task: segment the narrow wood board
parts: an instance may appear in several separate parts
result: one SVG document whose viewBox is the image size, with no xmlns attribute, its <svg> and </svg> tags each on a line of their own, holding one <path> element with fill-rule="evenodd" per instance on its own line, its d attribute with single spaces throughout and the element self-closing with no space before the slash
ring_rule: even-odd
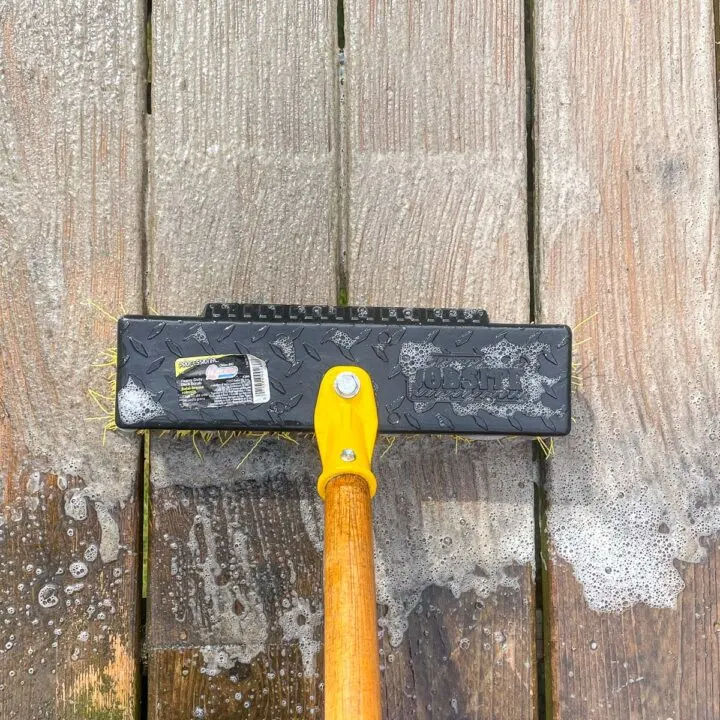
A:
<svg viewBox="0 0 720 720">
<path fill-rule="evenodd" d="M 552 605 L 549 609 L 550 675 L 552 711 L 547 717 L 567 718 L 588 717 L 611 717 L 618 720 L 641 718 L 712 720 L 720 716 L 720 691 L 717 672 L 720 628 L 718 599 L 720 591 L 720 553 L 716 544 L 709 552 L 707 560 L 699 564 L 677 563 L 685 585 L 673 611 L 637 605 L 619 615 L 589 611 L 583 596 L 583 588 L 574 577 L 571 565 L 558 558 L 553 558 L 549 573 Z"/>
<path fill-rule="evenodd" d="M 578 323 L 598 313 L 578 329 L 582 385 L 573 412 L 576 420 L 571 436 L 559 445 L 549 469 L 549 650 L 552 716 L 569 720 L 582 717 L 706 719 L 720 717 L 718 682 L 720 659 L 717 544 L 706 537 L 718 532 L 719 460 L 717 437 L 720 358 L 720 257 L 718 253 L 718 150 L 714 82 L 715 57 L 711 3 L 622 2 L 610 4 L 539 0 L 536 4 L 537 286 L 540 320 Z"/>
<path fill-rule="evenodd" d="M 144 4 L 133 0 L 95 5 L 73 2 L 42 4 L 22 0 L 0 8 L 0 48 L 3 69 L 0 92 L 0 478 L 4 492 L 0 528 L 0 717 L 21 720 L 40 718 L 136 718 L 139 661 L 138 566 L 140 540 L 137 495 L 140 446 L 135 438 L 108 437 L 103 446 L 103 422 L 85 419 L 112 412 L 113 402 L 107 377 L 113 369 L 91 367 L 109 359 L 101 353 L 113 345 L 114 321 L 89 305 L 89 299 L 112 312 L 141 310 L 142 155 L 144 139 Z M 104 412 L 87 395 L 91 387 L 103 395 Z"/>
<path fill-rule="evenodd" d="M 194 2 L 158 2 L 153 4 L 153 70 L 148 213 L 150 295 L 152 302 L 168 311 L 198 314 L 207 301 L 234 301 L 322 303 L 335 296 L 337 184 L 335 5 L 317 0 L 300 3 L 277 0 L 242 5 L 226 0 L 200 10 Z"/>
<path fill-rule="evenodd" d="M 322 634 L 322 507 L 314 487 L 320 466 L 313 440 L 300 438 L 296 444 L 280 437 L 235 439 L 222 448 L 216 443 L 201 447 L 201 458 L 187 439 L 152 438 L 152 498 L 149 653 L 149 705 L 151 717 L 239 717 L 258 718 L 296 716 L 298 706 L 306 712 L 322 707 L 320 649 Z"/>
<path fill-rule="evenodd" d="M 336 15 L 335 2 L 271 0 L 255 3 L 222 2 L 201 6 L 190 1 L 153 3 L 153 85 L 149 180 L 149 305 L 159 312 L 197 315 L 208 301 L 334 303 L 336 290 L 338 187 Z M 321 670 L 316 660 L 322 636 L 321 523 L 314 486 L 319 468 L 316 450 L 307 438 L 299 446 L 285 439 L 253 437 L 238 439 L 221 448 L 216 442 L 195 450 L 192 440 L 152 438 L 152 473 L 149 599 L 149 711 L 152 718 L 296 717 L 321 708 Z"/>
<path fill-rule="evenodd" d="M 346 56 L 343 111 L 345 139 L 343 221 L 348 298 L 351 303 L 485 307 L 497 321 L 526 321 L 529 313 L 526 199 L 525 81 L 522 3 L 420 3 L 406 4 L 345 2 Z M 495 442 L 456 446 L 452 439 L 399 440 L 376 467 L 380 487 L 375 501 L 378 574 L 385 629 L 382 642 L 386 717 L 475 717 L 530 718 L 535 717 L 535 676 L 533 472 L 529 441 L 516 446 Z M 398 605 L 403 608 L 408 629 L 397 626 Z"/>
<path fill-rule="evenodd" d="M 529 314 L 527 265 L 525 83 L 522 3 L 433 3 L 425 1 L 408 5 L 348 3 L 345 9 L 346 35 L 346 163 L 347 191 L 344 198 L 347 264 L 353 303 L 457 306 L 474 302 L 488 310 L 491 320 L 525 322 Z"/>
</svg>

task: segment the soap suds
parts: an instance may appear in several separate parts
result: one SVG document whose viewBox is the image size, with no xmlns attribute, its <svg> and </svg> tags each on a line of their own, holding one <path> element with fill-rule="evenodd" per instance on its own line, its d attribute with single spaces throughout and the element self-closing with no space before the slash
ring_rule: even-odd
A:
<svg viewBox="0 0 720 720">
<path fill-rule="evenodd" d="M 88 573 L 88 569 L 87 565 L 83 562 L 77 561 L 73 561 L 69 566 L 68 570 L 71 576 L 77 579 L 85 577 Z"/>
<path fill-rule="evenodd" d="M 298 642 L 306 675 L 315 671 L 321 609 L 312 602 L 322 594 L 298 596 L 295 548 L 287 549 L 293 563 L 285 576 L 285 602 L 281 608 L 262 604 L 255 592 L 264 592 L 248 549 L 249 540 L 242 531 L 249 513 L 260 514 L 267 532 L 273 534 L 271 504 L 284 497 L 296 513 L 299 531 L 308 535 L 301 545 L 314 547 L 319 563 L 323 545 L 323 504 L 314 487 L 320 467 L 314 440 L 299 437 L 297 446 L 275 437 L 263 441 L 237 472 L 237 463 L 254 441 L 253 437 L 221 448 L 212 444 L 203 449 L 203 460 L 185 442 L 164 438 L 154 443 L 152 478 L 157 503 L 170 509 L 190 496 L 196 513 L 187 542 L 188 556 L 184 556 L 181 537 L 170 555 L 173 600 L 177 618 L 201 628 L 201 644 L 213 647 L 213 638 L 222 638 L 226 656 L 207 655 L 207 669 L 210 673 L 237 658 L 255 657 L 280 630 L 284 642 Z M 425 590 L 433 585 L 450 589 L 457 596 L 468 592 L 484 598 L 502 588 L 517 588 L 523 570 L 534 566 L 534 494 L 529 440 L 476 442 L 457 449 L 451 440 L 417 436 L 398 438 L 389 452 L 383 442 L 376 449 L 374 466 L 381 483 L 373 503 L 378 602 L 386 607 L 380 622 L 394 646 L 401 642 L 408 620 Z M 238 620 L 233 609 L 237 599 L 250 614 Z M 163 492 L 172 485 L 193 489 L 191 496 L 184 491 Z M 439 472 L 452 479 L 438 484 Z"/>
<path fill-rule="evenodd" d="M 536 370 L 540 356 L 554 359 L 550 346 L 544 343 L 536 342 L 521 346 L 503 339 L 493 344 L 479 349 L 477 358 L 459 360 L 431 343 L 403 343 L 400 350 L 399 365 L 402 372 L 408 379 L 412 379 L 418 370 L 436 367 L 451 367 L 460 375 L 465 368 L 517 370 L 519 382 L 522 388 L 521 400 L 513 401 L 509 378 L 503 378 L 501 390 L 509 396 L 500 401 L 491 394 L 477 393 L 476 397 L 465 397 L 456 403 L 451 401 L 457 394 L 457 390 L 435 390 L 433 400 L 449 401 L 456 415 L 477 415 L 482 410 L 494 416 L 508 418 L 520 413 L 527 416 L 548 418 L 567 413 L 565 408 L 552 409 L 544 404 L 541 399 L 543 394 L 561 380 L 562 376 L 550 377 Z M 415 412 L 425 412 L 434 404 L 415 400 Z"/>
<path fill-rule="evenodd" d="M 59 604 L 58 591 L 58 587 L 54 584 L 46 584 L 38 592 L 38 603 L 42 608 L 47 609 L 54 607 Z"/>
<path fill-rule="evenodd" d="M 137 385 L 131 376 L 125 386 L 117 392 L 117 403 L 119 415 L 123 423 L 130 425 L 146 422 L 165 413 L 164 409 L 153 397 L 149 391 Z"/>
<path fill-rule="evenodd" d="M 204 666 L 201 668 L 200 672 L 211 677 L 217 676 L 224 670 L 232 670 L 236 663 L 249 664 L 264 647 L 256 651 L 252 645 L 247 643 L 237 645 L 232 645 L 214 646 L 206 645 L 199 648 L 203 656 Z"/>
<path fill-rule="evenodd" d="M 98 500 L 95 505 L 97 519 L 100 526 L 101 534 L 99 549 L 100 557 L 103 563 L 107 563 L 117 560 L 119 554 L 120 544 L 120 537 L 118 523 L 110 509 L 102 502 Z"/>
<path fill-rule="evenodd" d="M 116 560 L 119 554 L 120 536 L 118 524 L 113 511 L 104 500 L 100 499 L 100 490 L 95 483 L 81 487 L 74 487 L 67 490 L 64 497 L 64 506 L 66 515 L 77 521 L 85 521 L 88 516 L 88 500 L 94 500 L 95 514 L 100 527 L 101 535 L 99 553 L 102 561 L 106 563 Z"/>
<path fill-rule="evenodd" d="M 294 344 L 294 338 L 285 334 L 281 334 L 269 344 L 273 347 L 277 349 L 281 357 L 293 366 L 296 361 L 296 354 Z"/>
<path fill-rule="evenodd" d="M 337 329 L 333 330 L 330 334 L 323 338 L 322 343 L 330 341 L 347 356 L 355 345 L 364 341 L 370 334 L 371 330 L 367 327 L 354 337 L 342 330 Z"/>
<path fill-rule="evenodd" d="M 324 523 L 324 510 L 322 502 L 315 491 L 310 497 L 304 497 L 299 500 L 299 507 L 301 519 L 305 530 L 312 544 L 319 553 L 323 553 Z M 314 489 L 315 488 L 311 488 L 311 493 Z"/>
<path fill-rule="evenodd" d="M 83 489 L 74 487 L 65 492 L 64 507 L 66 515 L 77 521 L 83 521 L 87 519 L 88 513 L 87 501 Z"/>
<path fill-rule="evenodd" d="M 97 558 L 98 554 L 98 550 L 97 545 L 93 544 L 88 545 L 83 554 L 84 560 L 87 562 L 94 562 Z"/>
<path fill-rule="evenodd" d="M 201 326 L 197 326 L 196 330 L 187 337 L 192 338 L 199 344 L 204 348 L 208 343 L 208 339 L 206 334 L 204 330 Z"/>
<path fill-rule="evenodd" d="M 550 468 L 548 492 L 550 500 L 547 521 L 553 551 L 571 565 L 590 607 L 595 610 L 617 612 L 639 602 L 658 608 L 672 608 L 684 584 L 676 561 L 701 562 L 707 555 L 701 539 L 720 533 L 720 456 L 717 425 L 706 428 L 704 436 L 698 428 L 692 435 L 700 439 L 696 446 L 675 447 L 666 445 L 655 427 L 646 426 L 641 435 L 613 434 L 606 425 L 612 418 L 594 418 L 586 402 L 580 397 L 574 404 L 575 429 L 563 442 Z M 630 417 L 623 420 L 633 426 Z"/>
<path fill-rule="evenodd" d="M 41 474 L 37 471 L 33 471 L 35 472 L 30 473 L 26 487 L 29 494 L 33 495 L 38 493 L 40 489 L 41 481 Z"/>
<path fill-rule="evenodd" d="M 247 539 L 239 528 L 234 529 L 231 541 L 232 552 L 228 555 L 219 548 L 213 521 L 217 516 L 218 508 L 215 504 L 197 506 L 197 513 L 189 535 L 188 545 L 198 583 L 193 594 L 187 598 L 192 616 L 208 638 L 215 636 L 227 640 L 229 644 L 202 652 L 206 660 L 205 672 L 211 675 L 235 662 L 249 663 L 265 649 L 268 633 L 268 623 L 261 598 L 253 585 L 247 547 Z M 230 567 L 227 562 L 231 557 L 238 565 Z"/>
<path fill-rule="evenodd" d="M 570 436 L 560 441 L 548 471 L 548 526 L 552 552 L 571 565 L 591 609 L 618 612 L 637 603 L 672 608 L 683 586 L 681 562 L 699 562 L 720 533 L 720 445 L 718 441 L 720 349 L 720 255 L 717 242 L 718 214 L 717 135 L 712 53 L 677 50 L 666 55 L 676 77 L 669 89 L 664 63 L 647 63 L 641 48 L 648 42 L 666 46 L 676 38 L 677 25 L 672 18 L 637 15 L 632 34 L 619 22 L 606 33 L 568 31 L 558 5 L 544 3 L 538 17 L 546 32 L 539 47 L 537 117 L 549 136 L 537 146 L 536 186 L 543 189 L 537 247 L 540 252 L 536 284 L 542 290 L 538 307 L 541 322 L 597 314 L 597 319 L 582 332 L 593 365 L 583 377 L 584 393 L 573 402 L 574 425 Z M 598 79 L 597 48 L 609 42 L 606 58 L 623 57 L 623 68 L 612 81 L 625 105 L 639 109 L 630 119 L 596 94 Z M 691 4 L 685 17 L 697 36 L 712 37 L 712 18 L 706 6 Z M 697 587 L 695 597 L 683 598 L 683 613 L 708 590 Z M 649 97 L 664 97 L 662 121 Z M 603 144 L 609 136 L 622 152 L 604 152 Z M 579 10 L 570 22 L 583 23 L 588 14 Z M 690 106 L 681 95 L 690 87 L 695 101 Z"/>
<path fill-rule="evenodd" d="M 376 456 L 375 469 L 381 481 L 374 502 L 374 520 L 377 598 L 388 610 L 378 623 L 387 630 L 392 647 L 399 645 L 408 626 L 408 617 L 417 605 L 424 590 L 432 585 L 450 589 L 457 598 L 468 591 L 483 599 L 500 588 L 519 588 L 517 566 L 534 566 L 534 495 L 529 443 L 520 441 L 499 447 L 495 444 L 475 443 L 456 454 L 451 445 L 429 438 L 398 439 L 394 447 L 383 459 Z M 424 478 L 421 466 L 440 467 L 457 482 L 443 483 L 443 495 L 439 496 L 431 474 Z"/>
<path fill-rule="evenodd" d="M 283 635 L 283 643 L 297 642 L 300 649 L 305 677 L 313 677 L 316 671 L 316 659 L 321 648 L 322 624 L 322 608 L 312 609 L 311 600 L 293 595 L 291 608 L 280 616 L 279 622 Z"/>
<path fill-rule="evenodd" d="M 167 588 L 168 610 L 178 623 L 191 625 L 203 652 L 206 674 L 215 675 L 240 663 L 251 663 L 272 644 L 293 644 L 299 649 L 305 674 L 313 675 L 320 638 L 321 610 L 313 605 L 313 598 L 298 597 L 295 584 L 308 581 L 307 562 L 320 562 L 305 540 L 293 543 L 306 522 L 314 534 L 313 544 L 322 548 L 322 504 L 317 508 L 315 482 L 321 466 L 312 440 L 300 438 L 297 445 L 277 437 L 269 437 L 259 444 L 237 471 L 238 462 L 256 442 L 257 438 L 239 438 L 222 448 L 215 442 L 204 447 L 201 459 L 188 442 L 166 437 L 153 439 L 153 465 L 151 475 L 155 503 L 170 512 L 179 504 L 186 509 L 192 508 L 190 527 L 175 535 L 171 528 L 162 541 L 168 549 Z M 280 527 L 273 526 L 286 503 L 293 510 Z M 275 568 L 271 574 L 260 556 Z M 247 529 L 258 522 L 258 534 Z M 277 587 L 272 578 L 281 579 Z"/>
</svg>

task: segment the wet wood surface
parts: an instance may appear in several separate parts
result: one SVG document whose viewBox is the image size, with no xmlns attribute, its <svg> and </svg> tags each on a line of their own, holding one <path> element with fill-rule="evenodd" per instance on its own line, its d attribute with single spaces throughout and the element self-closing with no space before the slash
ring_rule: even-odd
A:
<svg viewBox="0 0 720 720">
<path fill-rule="evenodd" d="M 102 436 L 113 409 L 111 357 L 103 352 L 114 345 L 115 322 L 102 312 L 141 311 L 142 168 L 144 101 L 144 11 L 141 3 L 125 0 L 96 6 L 80 2 L 39 3 L 22 1 L 0 5 L 0 186 L 0 480 L 3 493 L 0 544 L 0 717 L 18 720 L 108 718 L 128 720 L 137 716 L 139 689 L 139 564 L 141 540 L 137 499 L 140 452 L 136 437 Z"/>
<path fill-rule="evenodd" d="M 153 3 L 153 77 L 149 167 L 149 304 L 160 313 L 197 315 L 209 301 L 241 301 L 331 303 L 336 298 L 337 169 L 336 28 L 335 3 L 318 0 L 302 4 L 277 0 L 251 4 L 224 2 L 199 7 L 194 1 Z M 320 643 L 322 636 L 322 510 L 314 490 L 319 464 L 313 443 L 306 438 L 300 444 L 258 435 L 194 449 L 192 439 L 152 438 L 150 459 L 152 469 L 148 649 L 148 709 L 150 718 L 312 717 L 323 706 Z"/>
<path fill-rule="evenodd" d="M 525 209 L 524 73 L 519 5 L 503 16 L 497 40 L 488 35 L 496 16 L 427 10 L 418 38 L 401 14 L 382 18 L 373 39 L 366 9 L 346 7 L 347 65 L 338 63 L 333 10 L 317 5 L 318 26 L 303 15 L 279 57 L 295 57 L 280 89 L 264 85 L 267 46 L 278 38 L 251 13 L 234 8 L 199 16 L 189 5 L 154 6 L 154 72 L 150 178 L 150 304 L 160 312 L 198 312 L 205 300 L 334 301 L 337 287 L 349 301 L 484 304 L 507 319 L 526 319 L 529 307 Z M 200 445 L 201 459 L 183 439 L 153 438 L 150 603 L 150 713 L 158 717 L 204 712 L 216 717 L 264 717 L 319 713 L 322 706 L 322 620 L 321 587 L 322 507 L 313 490 L 318 464 L 312 441 L 249 437 L 221 447 Z M 402 440 L 376 461 L 382 487 L 375 502 L 382 648 L 380 657 L 386 717 L 489 713 L 530 718 L 534 710 L 534 545 L 532 469 L 529 444 L 513 449 L 480 445 L 457 452 L 454 441 Z M 352 138 L 358 130 L 352 83 L 377 74 L 390 59 L 389 34 L 410 32 L 413 60 L 441 52 L 443 67 L 418 88 L 422 73 L 397 79 L 404 94 L 431 92 L 442 98 L 426 130 L 436 137 L 431 148 L 412 138 L 389 154 L 390 181 L 405 184 L 398 196 L 363 198 L 380 180 L 378 160 L 362 154 Z M 397 275 L 397 263 L 385 254 L 406 237 L 401 223 L 381 235 L 368 228 L 368 244 L 360 252 L 345 228 L 357 212 L 373 224 L 403 201 L 416 233 L 410 244 L 433 250 L 437 233 L 448 232 L 448 261 L 436 265 L 432 289 L 418 290 L 425 280 L 413 271 Z M 453 50 L 455 42 L 473 52 L 477 40 L 492 57 L 481 83 L 471 80 L 444 99 L 441 85 L 469 62 Z M 510 271 L 519 293 L 509 298 L 488 266 L 470 260 L 487 254 Z M 443 214 L 425 201 L 446 179 L 454 189 Z M 368 112 L 386 102 L 383 76 L 362 102 Z M 459 139 L 443 135 L 439 128 L 460 114 Z M 312 98 L 315 122 L 289 112 Z M 372 257 L 372 278 L 358 271 L 353 258 Z M 266 11 L 276 22 L 289 11 L 280 3 L 267 3 Z M 205 234 L 201 258 L 198 245 L 184 253 L 195 229 Z M 490 100 L 495 108 L 478 128 L 473 118 Z M 391 133 L 414 134 L 399 115 Z M 500 501 L 505 509 L 497 517 L 485 518 Z M 271 93 L 288 91 L 284 104 L 276 103 Z M 487 132 L 496 139 L 489 150 L 481 140 Z M 472 179 L 476 190 L 466 195 L 462 184 Z M 275 169 L 282 168 L 282 187 L 275 187 Z M 269 111 L 260 118 L 252 112 L 264 103 Z M 492 213 L 496 202 L 506 209 L 502 218 Z M 359 290 L 365 281 L 375 283 L 372 293 Z M 492 199 L 480 188 L 493 181 Z M 496 178 L 496 165 L 503 164 L 504 180 Z M 217 107 L 228 107 L 228 115 L 214 116 Z M 168 172 L 178 173 L 178 182 L 167 183 Z M 500 530 L 510 522 L 510 541 Z M 210 133 L 217 149 L 207 153 Z M 314 194 L 306 216 L 308 191 Z M 457 36 L 444 35 L 455 24 Z"/>
<path fill-rule="evenodd" d="M 575 426 L 549 465 L 547 526 L 550 532 L 546 609 L 552 717 L 566 719 L 602 717 L 710 720 L 720 716 L 720 641 L 717 546 L 719 461 L 716 420 L 719 408 L 720 330 L 718 227 L 718 152 L 714 78 L 715 54 L 711 3 L 584 3 L 540 1 L 535 8 L 537 288 L 540 319 L 581 324 L 576 333 L 579 391 L 573 410 Z"/>
</svg>

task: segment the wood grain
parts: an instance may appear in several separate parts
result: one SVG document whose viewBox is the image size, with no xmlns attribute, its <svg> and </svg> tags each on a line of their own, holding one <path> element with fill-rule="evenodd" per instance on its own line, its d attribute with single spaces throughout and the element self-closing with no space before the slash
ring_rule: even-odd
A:
<svg viewBox="0 0 720 720">
<path fill-rule="evenodd" d="M 227 0 L 199 9 L 194 2 L 158 2 L 153 5 L 153 71 L 149 198 L 149 230 L 154 239 L 149 248 L 150 295 L 153 306 L 177 313 L 198 313 L 210 300 L 324 303 L 335 294 L 337 187 L 335 106 L 336 102 L 335 5 L 317 0 L 296 3 L 280 0 L 240 4 Z"/>
<path fill-rule="evenodd" d="M 109 395 L 108 370 L 90 367 L 113 342 L 114 323 L 87 303 L 90 299 L 113 312 L 141 310 L 142 151 L 144 139 L 143 3 L 128 0 L 98 5 L 80 0 L 48 4 L 24 0 L 0 5 L 0 185 L 0 476 L 4 496 L 0 527 L 0 715 L 4 718 L 135 718 L 137 709 L 138 640 L 138 505 L 136 501 L 139 451 L 135 438 L 108 437 L 103 447 L 102 423 L 85 421 L 101 412 L 86 395 L 89 387 Z"/>
<path fill-rule="evenodd" d="M 552 607 L 550 613 L 551 687 L 552 717 L 567 718 L 604 716 L 619 720 L 648 717 L 712 720 L 720 715 L 720 695 L 717 678 L 720 607 L 718 603 L 720 553 L 715 545 L 703 564 L 678 564 L 686 585 L 673 610 L 636 605 L 620 615 L 590 612 L 583 598 L 583 589 L 574 576 L 571 567 L 561 559 L 554 557 L 550 570 Z"/>
<path fill-rule="evenodd" d="M 336 114 L 336 4 L 328 0 L 196 3 L 185 1 L 153 3 L 153 85 L 149 180 L 149 293 L 151 306 L 161 312 L 198 314 L 210 300 L 327 303 L 336 300 L 338 152 Z M 282 439 L 246 437 L 223 448 L 211 445 L 198 456 L 190 442 L 153 438 L 149 654 L 150 717 L 266 718 L 311 715 L 322 707 L 322 658 L 318 655 L 322 636 L 321 527 L 320 502 L 314 489 L 320 464 L 315 447 L 307 439 L 299 446 Z"/>
<path fill-rule="evenodd" d="M 203 711 L 207 716 L 256 718 L 294 716 L 300 706 L 306 714 L 322 709 L 322 504 L 314 488 L 321 465 L 312 440 L 299 438 L 299 446 L 285 439 L 268 437 L 254 448 L 256 438 L 236 440 L 223 447 L 213 444 L 202 448 L 202 459 L 187 440 L 153 438 L 151 553 L 149 638 L 149 685 L 151 718 L 184 718 Z"/>
<path fill-rule="evenodd" d="M 529 306 L 526 229 L 525 98 L 522 3 L 413 2 L 409 4 L 345 2 L 346 57 L 343 114 L 347 150 L 344 167 L 345 195 L 342 203 L 348 295 L 350 303 L 476 306 L 488 308 L 492 320 L 527 321 Z M 479 717 L 530 718 L 535 714 L 533 546 L 533 475 L 529 442 L 516 447 L 479 443 L 456 450 L 452 441 L 427 438 L 398 441 L 375 468 L 379 486 L 375 504 L 380 588 L 393 587 L 407 607 L 407 629 L 396 648 L 390 631 L 382 639 L 384 701 L 386 717 Z M 392 596 L 380 622 L 397 612 Z M 495 515 L 499 508 L 509 511 L 499 526 Z M 500 580 L 498 567 L 505 563 L 507 574 Z"/>
<path fill-rule="evenodd" d="M 325 516 L 324 531 L 324 638 L 325 696 L 324 717 L 329 720 L 353 717 L 359 720 L 380 720 L 381 715 L 378 641 L 371 499 L 367 481 L 359 476 L 347 475 L 333 478 L 327 485 L 324 503 Z"/>
<path fill-rule="evenodd" d="M 531 471 L 527 442 L 478 441 L 466 446 L 449 438 L 419 436 L 396 439 L 390 448 L 379 445 L 373 465 L 379 487 L 373 503 L 376 550 L 376 570 L 380 607 L 383 704 L 386 717 L 463 717 L 533 718 L 537 700 L 535 688 L 534 581 L 531 563 L 534 557 L 534 527 Z M 407 623 L 398 640 L 398 616 Z"/>
<path fill-rule="evenodd" d="M 588 340 L 582 349 L 583 388 L 573 409 L 577 422 L 549 468 L 550 594 L 550 634 L 553 717 L 572 719 L 580 717 L 707 719 L 720 716 L 717 680 L 720 663 L 717 544 L 705 538 L 720 529 L 717 427 L 720 317 L 718 235 L 718 150 L 714 82 L 715 53 L 711 2 L 623 2 L 611 4 L 541 0 L 536 3 L 537 157 L 537 297 L 541 320 L 578 322 L 598 313 L 577 335 Z M 625 609 L 621 614 L 597 614 L 589 608 Z"/>
<path fill-rule="evenodd" d="M 520 322 L 528 317 L 528 281 L 526 245 L 525 76 L 523 45 L 523 11 L 521 2 L 421 2 L 408 5 L 373 2 L 369 4 L 349 2 L 346 7 L 346 82 L 347 194 L 344 202 L 347 261 L 353 303 L 456 306 L 473 302 L 488 309 L 491 319 Z"/>
</svg>

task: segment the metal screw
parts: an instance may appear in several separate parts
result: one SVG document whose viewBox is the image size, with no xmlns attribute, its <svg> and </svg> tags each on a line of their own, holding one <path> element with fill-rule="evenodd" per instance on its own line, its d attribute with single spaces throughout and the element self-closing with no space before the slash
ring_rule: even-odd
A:
<svg viewBox="0 0 720 720">
<path fill-rule="evenodd" d="M 343 371 L 337 375 L 334 384 L 335 390 L 339 396 L 348 399 L 357 395 L 360 389 L 360 380 L 356 374 L 349 371 Z"/>
<path fill-rule="evenodd" d="M 356 458 L 356 453 L 350 448 L 342 450 L 341 455 L 341 459 L 346 462 L 353 462 Z"/>
</svg>

